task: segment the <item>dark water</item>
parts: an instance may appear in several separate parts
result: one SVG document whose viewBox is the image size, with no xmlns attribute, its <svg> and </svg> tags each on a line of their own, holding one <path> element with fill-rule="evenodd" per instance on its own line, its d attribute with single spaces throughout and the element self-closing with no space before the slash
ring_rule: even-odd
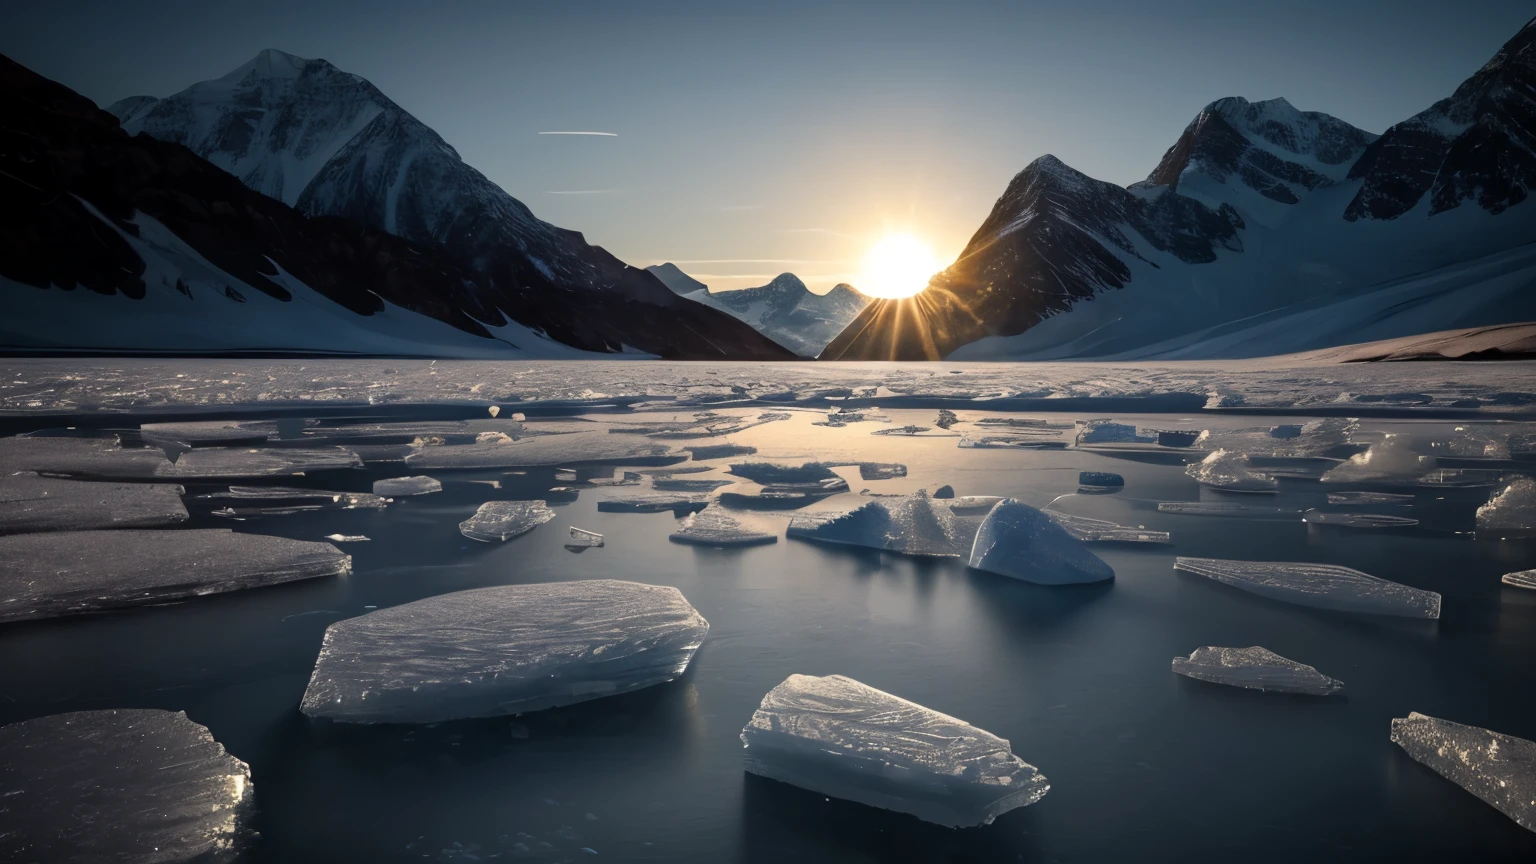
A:
<svg viewBox="0 0 1536 864">
<path fill-rule="evenodd" d="M 398 500 L 385 511 L 326 512 L 230 523 L 189 497 L 193 527 L 227 527 L 315 540 L 332 533 L 369 535 L 371 542 L 344 545 L 356 564 L 352 577 L 213 597 L 166 607 L 0 627 L 0 723 L 84 708 L 149 707 L 184 710 L 253 769 L 259 839 L 245 856 L 250 862 L 504 860 L 523 841 L 535 860 L 742 861 L 1536 861 L 1536 836 L 1406 756 L 1388 740 L 1389 720 L 1416 711 L 1536 740 L 1536 593 L 1499 587 L 1500 574 L 1536 566 L 1536 546 L 1472 538 L 1471 511 L 1488 491 L 1421 497 L 1427 528 L 1374 532 L 1159 514 L 1151 502 L 1202 497 L 1180 468 L 1085 453 L 959 450 L 953 440 L 870 437 L 871 424 L 820 430 L 805 415 L 734 436 L 775 459 L 847 454 L 910 465 L 908 479 L 868 482 L 845 470 L 854 490 L 906 491 L 951 482 L 959 494 L 1008 494 L 1039 505 L 1073 490 L 1078 470 L 1116 471 L 1127 478 L 1124 494 L 1067 499 L 1062 510 L 1175 532 L 1172 547 L 1094 547 L 1118 574 L 1111 585 L 1050 589 L 968 570 L 958 562 L 911 559 L 782 539 L 774 546 L 726 552 L 669 544 L 673 516 L 597 513 L 598 499 L 635 490 L 583 490 L 551 523 L 508 543 L 476 544 L 455 527 L 486 499 L 543 497 L 555 470 L 431 472 L 445 481 L 444 493 Z M 308 722 L 297 709 L 326 625 L 341 618 L 439 593 L 491 585 L 613 577 L 676 586 L 711 623 L 711 633 L 682 680 L 637 693 L 517 718 L 410 727 L 352 727 Z M 1051 780 L 1048 796 L 985 827 L 953 831 L 743 774 L 738 733 L 763 695 L 791 673 L 846 675 L 999 734 Z M 1265 600 L 1171 569 L 1174 555 L 1339 563 L 1445 595 L 1442 620 L 1419 622 L 1324 613 Z M 1321 700 L 1250 692 L 1187 680 L 1169 672 L 1170 659 L 1204 645 L 1261 645 L 1347 683 L 1347 697 Z M 397 467 L 317 474 L 285 485 L 363 491 Z M 1315 483 L 1286 481 L 1284 495 L 1244 502 L 1318 507 L 1325 491 Z M 564 548 L 569 524 L 605 533 L 608 545 L 575 555 Z M 894 423 L 931 421 L 930 413 L 892 414 Z M 863 500 L 846 494 L 824 506 L 845 509 Z M 781 530 L 789 515 L 753 514 Z"/>
</svg>

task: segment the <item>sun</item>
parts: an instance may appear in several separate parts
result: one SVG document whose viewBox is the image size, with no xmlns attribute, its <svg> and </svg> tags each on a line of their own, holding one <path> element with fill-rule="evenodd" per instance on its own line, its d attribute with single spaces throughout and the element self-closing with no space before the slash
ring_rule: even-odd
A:
<svg viewBox="0 0 1536 864">
<path fill-rule="evenodd" d="M 866 256 L 862 275 L 855 286 L 861 292 L 874 297 L 895 299 L 913 296 L 925 289 L 932 275 L 942 268 L 930 248 L 920 240 L 910 234 L 898 233 L 885 236 L 872 246 Z"/>
</svg>

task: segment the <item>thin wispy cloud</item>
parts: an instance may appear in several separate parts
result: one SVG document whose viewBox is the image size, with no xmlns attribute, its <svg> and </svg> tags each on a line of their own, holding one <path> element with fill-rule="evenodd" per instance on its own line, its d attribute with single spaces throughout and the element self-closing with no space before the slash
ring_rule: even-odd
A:
<svg viewBox="0 0 1536 864">
<path fill-rule="evenodd" d="M 613 194 L 623 191 L 620 189 L 593 189 L 589 190 L 548 190 L 543 194 L 558 195 L 590 195 Z"/>
<path fill-rule="evenodd" d="M 547 136 L 585 136 L 608 137 L 618 137 L 618 133 L 601 131 L 541 131 L 536 134 Z"/>
</svg>

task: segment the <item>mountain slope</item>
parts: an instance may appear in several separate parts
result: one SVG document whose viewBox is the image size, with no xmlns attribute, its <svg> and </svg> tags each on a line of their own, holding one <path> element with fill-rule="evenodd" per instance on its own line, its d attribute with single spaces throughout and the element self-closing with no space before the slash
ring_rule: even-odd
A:
<svg viewBox="0 0 1536 864">
<path fill-rule="evenodd" d="M 710 293 L 706 286 L 684 273 L 672 263 L 647 268 L 677 293 L 732 315 L 802 357 L 813 358 L 862 311 L 871 299 L 845 283 L 837 285 L 825 295 L 815 295 L 792 273 L 783 273 L 766 285 L 752 288 Z"/>
<path fill-rule="evenodd" d="M 677 297 L 650 274 L 625 264 L 576 233 L 538 220 L 527 207 L 463 162 L 451 146 L 365 80 L 321 60 L 307 60 L 270 49 L 221 78 L 196 84 L 168 98 L 133 97 L 110 106 L 127 131 L 183 145 L 255 189 L 313 216 L 341 217 L 439 250 L 480 277 L 440 302 L 478 320 L 496 320 L 503 314 L 558 341 L 587 350 L 617 352 L 632 348 L 667 357 L 780 359 L 790 356 L 770 341 L 713 310 Z"/>
<path fill-rule="evenodd" d="M 1283 100 L 1254 103 L 1231 97 L 1203 108 L 1145 181 L 1123 188 L 1088 178 L 1045 156 L 1016 176 L 958 260 L 914 299 L 872 303 L 821 355 L 823 359 L 1006 358 L 1244 356 L 1318 348 L 1365 331 L 1383 339 L 1452 326 L 1477 327 L 1533 318 L 1522 277 L 1501 271 L 1503 256 L 1536 240 L 1536 206 L 1519 206 L 1532 182 L 1534 20 L 1450 98 L 1378 138 L 1324 114 L 1298 111 Z M 1249 331 L 1248 324 L 1283 320 L 1285 327 Z"/>
</svg>

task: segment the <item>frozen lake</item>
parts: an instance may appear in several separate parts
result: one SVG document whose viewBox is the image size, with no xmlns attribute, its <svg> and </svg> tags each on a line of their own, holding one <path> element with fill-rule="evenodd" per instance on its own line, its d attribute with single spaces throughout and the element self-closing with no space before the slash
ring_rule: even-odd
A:
<svg viewBox="0 0 1536 864">
<path fill-rule="evenodd" d="M 119 434 L 125 448 L 186 449 L 138 426 L 154 420 L 278 419 L 243 450 L 339 445 L 359 452 L 367 465 L 235 479 L 226 466 L 174 477 L 191 518 L 160 533 L 210 527 L 310 541 L 350 535 L 351 574 L 109 612 L 0 625 L 0 724 L 91 708 L 183 710 L 250 768 L 255 802 L 246 861 L 1156 861 L 1532 860 L 1536 836 L 1407 756 L 1388 739 L 1390 721 L 1413 711 L 1536 740 L 1536 592 L 1500 584 L 1502 574 L 1536 568 L 1536 543 L 1478 532 L 1474 511 L 1510 480 L 1536 468 L 1527 448 L 1535 380 L 1530 364 L 1125 369 L 1110 367 L 418 363 L 414 361 L 82 361 L 10 361 L 0 388 L 0 433 Z M 468 588 L 613 578 L 677 588 L 709 623 L 709 633 L 681 679 L 632 693 L 510 718 L 367 727 L 310 720 L 298 711 L 327 625 L 370 611 Z M 1048 795 L 983 827 L 953 830 L 744 774 L 740 733 L 764 695 L 791 674 L 844 675 L 993 732 L 1050 779 Z M 1049 588 L 967 568 L 963 559 L 917 558 L 784 536 L 794 515 L 837 511 L 945 484 L 960 496 L 1009 496 L 1037 507 L 1171 535 L 1170 544 L 1090 544 L 1115 573 L 1113 582 Z M 700 495 L 754 494 L 760 488 L 727 469 L 742 462 L 830 462 L 849 488 L 794 509 L 765 509 L 744 499 L 726 510 L 777 543 L 721 550 L 669 542 L 679 516 L 600 509 L 599 504 L 651 493 L 657 477 L 730 483 Z M 1173 568 L 1175 556 L 1342 565 L 1444 597 L 1438 621 L 1327 612 L 1264 598 Z M 1172 674 L 1169 662 L 1202 646 L 1261 646 L 1345 682 L 1344 694 L 1321 699 L 1236 689 Z M 1075 421 L 1104 417 L 1145 430 L 1204 431 L 1252 444 L 1253 470 L 1277 477 L 1272 494 L 1218 492 L 1185 473 L 1205 452 L 1176 435 L 1157 442 L 1078 442 Z M 267 501 L 208 497 L 237 485 L 370 493 L 376 480 L 428 474 L 443 490 L 374 507 L 216 516 Z M 556 455 L 525 465 L 425 468 L 518 410 Z M 457 527 L 487 501 L 547 500 L 555 519 L 502 543 L 468 540 Z M 1442 468 L 1326 484 L 1317 478 L 1391 434 Z M 559 454 L 560 438 L 656 444 L 666 455 L 604 458 L 600 467 Z M 346 437 L 345 427 L 471 421 L 466 442 L 430 433 Z M 1299 455 L 1284 428 L 1326 416 L 1339 421 L 1312 453 Z M 1304 512 L 1395 515 L 1404 523 L 1367 529 L 1302 516 Z M 1080 471 L 1121 474 L 1123 491 L 1076 494 Z M 1327 499 L 1346 490 L 1410 496 L 1358 507 Z M 1180 501 L 1247 506 L 1248 512 L 1171 513 Z M 865 480 L 859 462 L 905 465 L 905 476 Z M 756 453 L 691 459 L 687 448 L 728 444 Z M 604 535 L 604 546 L 572 551 L 572 525 Z M 823 426 L 837 404 L 869 412 L 855 422 Z M 941 404 L 958 416 L 948 432 L 934 424 Z M 639 485 L 603 485 L 639 471 Z M 979 420 L 1046 421 L 1034 427 Z"/>
</svg>

